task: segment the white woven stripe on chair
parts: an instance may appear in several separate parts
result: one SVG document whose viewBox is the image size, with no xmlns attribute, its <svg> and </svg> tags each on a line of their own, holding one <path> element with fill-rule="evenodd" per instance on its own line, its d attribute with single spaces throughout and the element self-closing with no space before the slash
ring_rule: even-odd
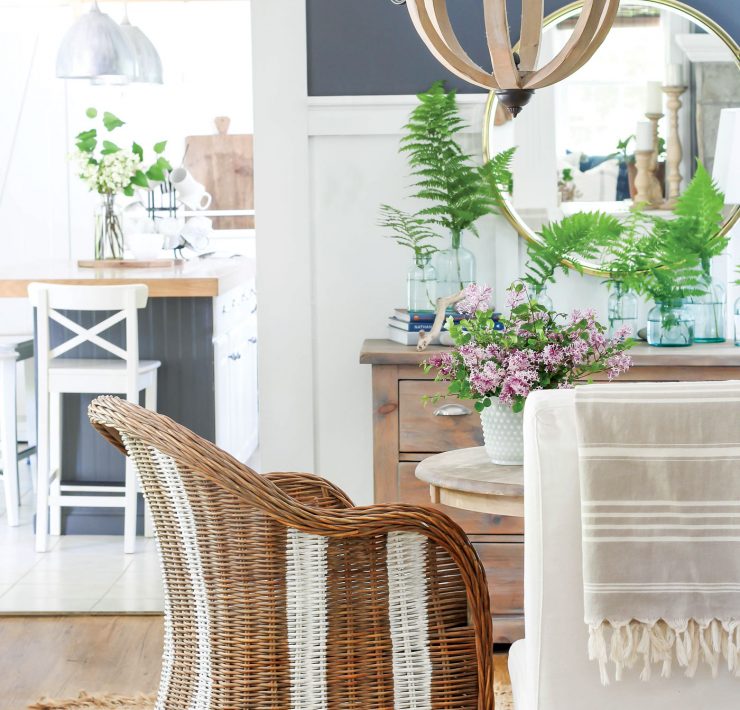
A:
<svg viewBox="0 0 740 710">
<path fill-rule="evenodd" d="M 393 653 L 394 689 L 395 710 L 432 710 L 431 693 L 432 671 L 429 643 L 427 605 L 427 541 L 425 537 L 416 533 L 394 532 L 387 535 L 387 565 L 389 596 L 389 619 Z"/>
<path fill-rule="evenodd" d="M 327 596 L 327 538 L 300 532 L 292 528 L 287 529 L 286 568 L 286 606 L 291 685 L 291 707 L 295 710 L 324 710 L 328 709 L 326 647 L 328 623 Z"/>
<path fill-rule="evenodd" d="M 151 447 L 150 455 L 161 473 L 162 485 L 175 509 L 182 538 L 188 575 L 190 579 L 195 607 L 197 658 L 196 673 L 196 689 L 192 708 L 209 708 L 211 704 L 212 684 L 211 661 L 211 629 L 206 588 L 196 530 L 195 518 L 174 460 Z M 167 679 L 171 673 L 174 662 L 174 645 L 172 641 L 173 629 L 165 629 L 165 638 L 166 643 L 163 658 L 163 673 Z M 165 585 L 165 605 L 171 604 L 168 591 Z M 160 708 L 164 695 L 160 693 L 157 707 Z M 160 692 L 165 688 L 165 684 L 160 684 Z"/>
</svg>

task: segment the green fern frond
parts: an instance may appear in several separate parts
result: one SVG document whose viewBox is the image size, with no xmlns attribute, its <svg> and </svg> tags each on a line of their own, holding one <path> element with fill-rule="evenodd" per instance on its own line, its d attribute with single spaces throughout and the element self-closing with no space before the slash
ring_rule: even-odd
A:
<svg viewBox="0 0 740 710">
<path fill-rule="evenodd" d="M 428 225 L 429 221 L 418 213 L 410 214 L 388 205 L 383 204 L 381 208 L 381 218 L 378 225 L 392 232 L 386 236 L 395 240 L 399 245 L 412 249 L 417 258 L 429 257 L 439 249 L 429 241 L 440 237 Z"/>
</svg>

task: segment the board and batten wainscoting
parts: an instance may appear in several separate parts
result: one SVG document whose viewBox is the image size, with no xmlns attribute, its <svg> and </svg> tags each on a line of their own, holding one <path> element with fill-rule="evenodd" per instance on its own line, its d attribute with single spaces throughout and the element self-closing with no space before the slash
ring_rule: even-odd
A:
<svg viewBox="0 0 740 710">
<path fill-rule="evenodd" d="M 413 504 L 432 505 L 428 486 L 414 476 L 417 463 L 431 455 L 445 451 L 482 445 L 482 432 L 479 418 L 470 402 L 460 402 L 471 411 L 467 416 L 435 416 L 435 411 L 446 402 L 424 405 L 422 396 L 446 392 L 446 384 L 434 381 L 434 373 L 425 374 L 419 363 L 440 347 L 430 347 L 426 353 L 385 340 L 365 340 L 360 355 L 360 363 L 372 366 L 373 474 L 375 502 L 401 502 Z M 460 524 L 473 543 L 485 567 L 489 583 L 495 643 L 510 643 L 524 636 L 523 601 L 523 518 L 475 513 L 437 504 L 439 508 Z M 740 379 L 740 350 L 731 343 L 692 346 L 687 348 L 657 348 L 638 343 L 632 350 L 634 365 L 619 381 L 691 381 Z"/>
<path fill-rule="evenodd" d="M 30 282 L 88 285 L 146 284 L 150 290 L 146 307 L 139 312 L 139 347 L 141 359 L 159 360 L 157 409 L 246 462 L 257 447 L 257 328 L 254 260 L 246 257 L 230 259 L 197 259 L 166 267 L 148 268 L 80 268 L 72 262 L 52 261 L 0 267 L 0 298 L 24 298 Z M 69 483 L 122 482 L 124 474 L 124 459 L 91 429 L 86 411 L 92 395 L 63 395 L 62 478 Z M 62 533 L 121 533 L 124 519 L 121 509 L 78 508 L 63 508 Z M 62 356 L 101 358 L 114 356 L 87 342 Z M 107 317 L 106 311 L 66 314 L 88 328 Z M 118 345 L 126 341 L 121 322 L 103 334 Z M 70 336 L 61 326 L 56 326 L 56 339 L 63 340 Z M 140 529 L 144 522 L 140 506 Z"/>
</svg>

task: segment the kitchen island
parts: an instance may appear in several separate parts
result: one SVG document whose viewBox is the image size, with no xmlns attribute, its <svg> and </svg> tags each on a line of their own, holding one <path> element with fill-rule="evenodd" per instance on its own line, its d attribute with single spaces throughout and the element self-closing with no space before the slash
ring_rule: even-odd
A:
<svg viewBox="0 0 740 710">
<path fill-rule="evenodd" d="M 244 256 L 230 259 L 202 258 L 157 268 L 79 268 L 76 263 L 52 261 L 0 266 L 0 298 L 26 297 L 28 284 L 37 281 L 61 284 L 96 285 L 146 284 L 150 290 L 147 307 L 139 312 L 140 358 L 162 361 L 158 376 L 158 411 L 167 415 L 245 461 L 257 447 L 257 349 L 255 261 Z M 63 403 L 63 433 L 62 480 L 69 482 L 99 482 L 122 483 L 124 475 L 123 458 L 93 431 L 85 414 L 91 395 L 65 395 Z M 123 533 L 123 512 L 119 508 L 64 508 L 62 533 Z M 73 312 L 66 315 L 88 328 L 108 316 L 105 312 Z M 67 353 L 71 357 L 113 357 L 88 342 Z M 121 345 L 125 341 L 121 323 L 107 331 L 107 337 Z M 68 337 L 67 331 L 57 324 L 52 332 L 52 344 Z"/>
</svg>

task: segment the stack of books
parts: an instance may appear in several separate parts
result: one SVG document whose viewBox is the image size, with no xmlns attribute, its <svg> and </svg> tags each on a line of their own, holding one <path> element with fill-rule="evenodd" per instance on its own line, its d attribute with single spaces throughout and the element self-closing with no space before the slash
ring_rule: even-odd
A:
<svg viewBox="0 0 740 710">
<path fill-rule="evenodd" d="M 388 321 L 388 335 L 389 339 L 404 345 L 417 345 L 420 331 L 431 331 L 436 314 L 430 311 L 411 311 L 403 308 L 395 309 L 394 314 Z M 452 316 L 457 323 L 463 316 L 456 313 Z M 439 344 L 439 337 L 433 339 L 432 344 Z"/>
</svg>

